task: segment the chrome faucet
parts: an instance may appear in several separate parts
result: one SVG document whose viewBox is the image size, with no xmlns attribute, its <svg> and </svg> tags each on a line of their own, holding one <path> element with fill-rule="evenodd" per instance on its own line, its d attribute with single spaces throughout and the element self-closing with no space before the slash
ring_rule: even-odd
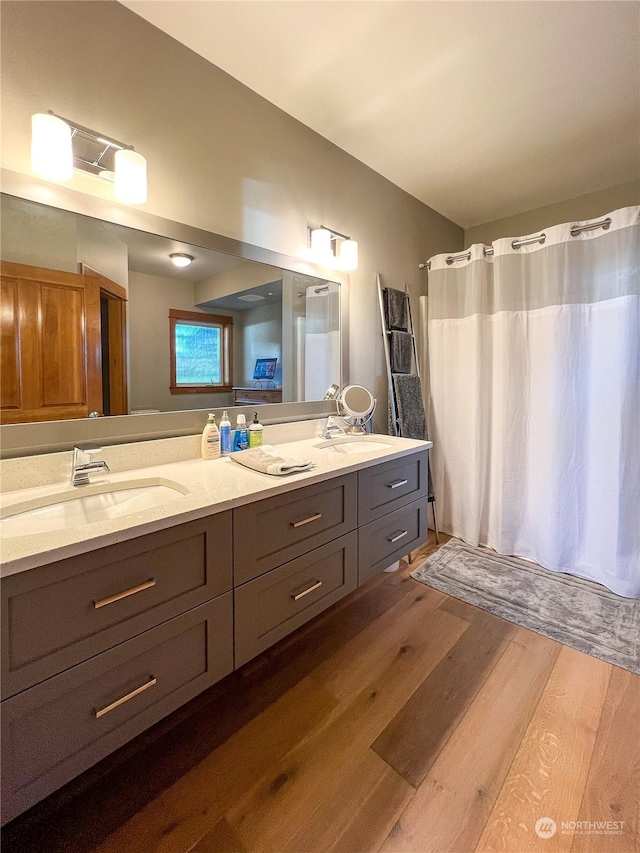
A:
<svg viewBox="0 0 640 853">
<path fill-rule="evenodd" d="M 326 440 L 337 436 L 346 434 L 344 429 L 341 425 L 337 423 L 334 416 L 328 416 L 326 424 L 323 433 L 322 438 Z"/>
<path fill-rule="evenodd" d="M 96 453 L 102 452 L 102 448 L 97 446 L 87 446 L 83 447 L 75 446 L 73 458 L 71 479 L 70 481 L 72 486 L 84 485 L 89 483 L 89 474 L 100 471 L 108 474 L 110 470 L 106 462 L 101 460 L 92 461 L 92 456 Z"/>
</svg>

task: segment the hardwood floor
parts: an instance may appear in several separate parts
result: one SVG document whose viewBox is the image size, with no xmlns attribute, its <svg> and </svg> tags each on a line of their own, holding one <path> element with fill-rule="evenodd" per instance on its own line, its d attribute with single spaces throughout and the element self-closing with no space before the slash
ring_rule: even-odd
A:
<svg viewBox="0 0 640 853">
<path fill-rule="evenodd" d="M 381 575 L 313 621 L 4 828 L 3 853 L 207 853 L 394 853 L 482 853 L 486 851 L 558 853 L 632 853 L 640 850 L 639 830 L 640 776 L 640 678 L 449 597 L 409 578 L 410 567 L 404 561 L 398 573 Z M 551 838 L 538 837 L 534 829 L 538 818 L 553 818 L 558 828 Z M 414 554 L 414 565 L 436 548 L 429 543 Z M 607 828 L 591 824 L 616 821 Z"/>
</svg>

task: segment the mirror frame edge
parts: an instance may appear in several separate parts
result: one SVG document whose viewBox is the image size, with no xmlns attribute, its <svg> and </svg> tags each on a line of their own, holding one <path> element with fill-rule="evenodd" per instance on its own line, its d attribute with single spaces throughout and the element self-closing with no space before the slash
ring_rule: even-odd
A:
<svg viewBox="0 0 640 853">
<path fill-rule="evenodd" d="M 341 285 L 341 388 L 348 384 L 349 364 L 348 335 L 349 275 L 342 272 L 317 266 L 301 259 L 171 220 L 146 212 L 2 168 L 0 172 L 0 191 L 7 195 L 138 230 L 252 261 L 337 282 Z M 79 441 L 100 441 L 105 444 L 125 443 L 195 434 L 202 430 L 203 414 L 210 411 L 210 407 L 203 409 L 101 418 L 0 425 L 0 458 L 12 458 L 70 449 Z M 335 413 L 335 402 L 325 400 L 271 404 L 268 410 L 274 412 L 274 417 L 260 416 L 265 424 L 318 418 Z M 231 407 L 230 413 L 247 412 L 253 407 Z"/>
</svg>

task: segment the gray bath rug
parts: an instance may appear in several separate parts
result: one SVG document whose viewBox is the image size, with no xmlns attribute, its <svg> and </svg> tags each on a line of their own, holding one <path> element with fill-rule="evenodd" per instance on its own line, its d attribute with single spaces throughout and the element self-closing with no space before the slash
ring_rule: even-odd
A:
<svg viewBox="0 0 640 853">
<path fill-rule="evenodd" d="M 640 675 L 640 600 L 623 598 L 596 583 L 542 568 L 536 564 L 512 557 L 502 556 L 488 549 L 472 547 L 458 540 L 451 540 L 411 573 L 411 577 L 436 589 L 590 655 Z"/>
</svg>

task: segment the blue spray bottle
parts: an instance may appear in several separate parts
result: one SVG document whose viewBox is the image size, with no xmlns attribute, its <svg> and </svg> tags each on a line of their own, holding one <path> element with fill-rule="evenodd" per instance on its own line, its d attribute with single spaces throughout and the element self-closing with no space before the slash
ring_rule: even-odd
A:
<svg viewBox="0 0 640 853">
<path fill-rule="evenodd" d="M 227 411 L 225 410 L 219 425 L 220 441 L 220 451 L 221 455 L 228 455 L 232 453 L 231 438 L 231 423 L 228 417 Z"/>
</svg>

